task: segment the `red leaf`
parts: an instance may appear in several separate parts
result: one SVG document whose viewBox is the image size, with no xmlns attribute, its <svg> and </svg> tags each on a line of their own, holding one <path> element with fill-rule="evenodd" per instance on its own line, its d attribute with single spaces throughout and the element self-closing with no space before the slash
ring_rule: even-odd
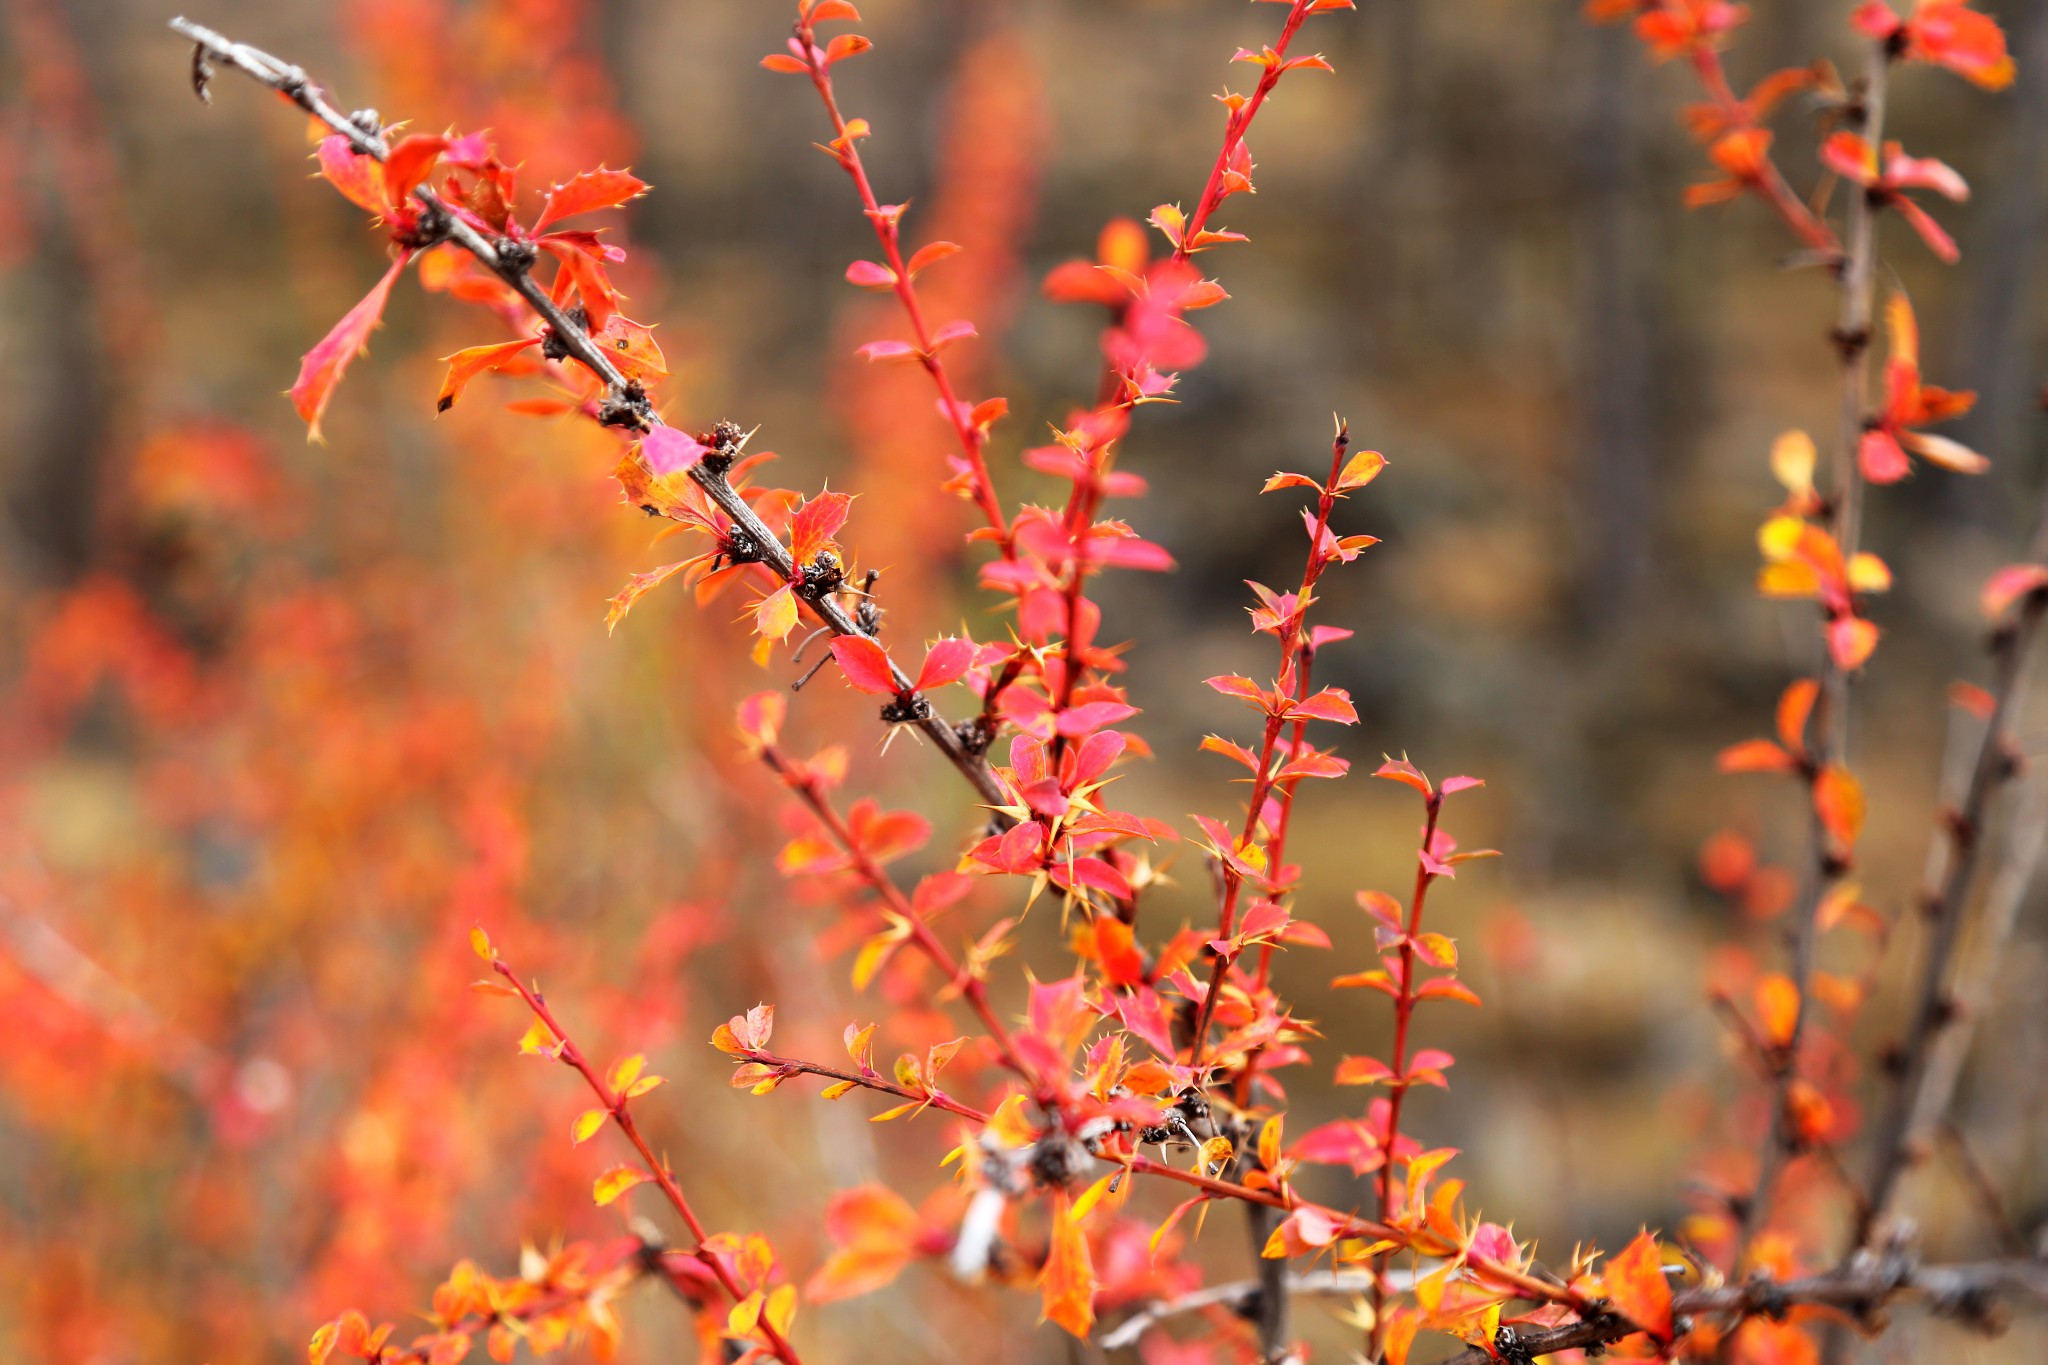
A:
<svg viewBox="0 0 2048 1365">
<path fill-rule="evenodd" d="M 1321 1126 L 1306 1134 L 1289 1150 L 1289 1154 L 1299 1160 L 1319 1164 L 1348 1166 L 1355 1175 L 1362 1175 L 1378 1169 L 1385 1164 L 1385 1154 L 1377 1135 L 1359 1120 L 1343 1119 Z"/>
<path fill-rule="evenodd" d="M 446 137 L 415 134 L 405 137 L 390 151 L 383 165 L 383 177 L 390 203 L 401 206 L 411 194 L 431 173 L 437 161 L 450 145 Z"/>
<path fill-rule="evenodd" d="M 1348 724 L 1357 723 L 1358 717 L 1346 690 L 1332 687 L 1323 689 L 1312 696 L 1289 706 L 1282 717 L 1287 720 L 1316 719 Z"/>
<path fill-rule="evenodd" d="M 920 692 L 956 682 L 971 667 L 979 648 L 971 639 L 948 637 L 935 642 L 930 648 L 918 675 L 915 686 Z"/>
<path fill-rule="evenodd" d="M 828 547 L 847 519 L 852 499 L 850 495 L 827 491 L 805 502 L 791 520 L 791 552 L 799 566 L 808 565 L 820 551 Z"/>
<path fill-rule="evenodd" d="M 859 690 L 880 695 L 893 695 L 900 691 L 894 679 L 886 652 L 873 640 L 858 636 L 842 636 L 833 640 L 831 647 L 847 681 Z"/>
<path fill-rule="evenodd" d="M 645 193 L 649 188 L 647 183 L 625 171 L 601 168 L 579 173 L 567 181 L 553 186 L 548 192 L 540 215 L 531 229 L 537 234 L 555 221 L 581 213 L 617 207 Z"/>
<path fill-rule="evenodd" d="M 308 423 L 308 440 L 321 441 L 320 423 L 322 415 L 349 362 L 366 347 L 369 333 L 377 327 L 393 286 L 412 255 L 404 251 L 369 293 L 337 323 L 327 336 L 303 357 L 299 375 L 289 394 L 300 417 Z"/>
</svg>

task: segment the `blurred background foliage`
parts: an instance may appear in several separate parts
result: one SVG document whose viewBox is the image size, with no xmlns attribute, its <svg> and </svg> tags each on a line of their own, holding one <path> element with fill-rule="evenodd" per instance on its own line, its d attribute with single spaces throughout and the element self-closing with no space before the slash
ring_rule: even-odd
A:
<svg viewBox="0 0 2048 1365">
<path fill-rule="evenodd" d="M 674 1083 L 641 1106 L 714 1227 L 769 1230 L 795 1275 L 817 1264 L 824 1195 L 878 1177 L 922 1199 L 949 1134 L 870 1128 L 853 1106 L 728 1092 L 710 1027 L 761 998 L 779 1002 L 785 1051 L 825 1056 L 847 1020 L 887 1012 L 899 1048 L 958 1030 L 850 992 L 844 938 L 768 866 L 782 835 L 769 782 L 735 762 L 730 704 L 792 671 L 749 664 L 726 614 L 657 592 L 608 640 L 602 603 L 657 554 L 618 502 L 604 433 L 498 411 L 520 389 L 490 380 L 436 420 L 437 356 L 481 341 L 476 316 L 404 287 L 311 447 L 278 390 L 380 268 L 357 212 L 308 178 L 303 121 L 230 79 L 201 107 L 160 6 L 135 0 L 5 0 L 0 61 L 0 1018 L 0 1357 L 56 1362 L 293 1360 L 311 1325 L 347 1305 L 402 1319 L 460 1255 L 509 1271 L 519 1243 L 616 1227 L 583 1191 L 600 1158 L 566 1144 L 573 1079 L 513 1055 L 523 1019 L 468 992 L 467 927 L 481 921 L 599 1053 L 646 1049 Z M 1719 747 L 1764 729 L 1777 690 L 1814 660 L 1808 609 L 1755 598 L 1753 526 L 1779 496 L 1763 457 L 1780 429 L 1832 423 L 1831 286 L 1816 270 L 1777 270 L 1786 245 L 1754 205 L 1687 214 L 1679 194 L 1704 168 L 1675 121 L 1689 82 L 1561 2 L 1370 0 L 1309 32 L 1339 73 L 1291 77 L 1253 139 L 1261 192 L 1226 215 L 1253 243 L 1208 258 L 1234 298 L 1200 318 L 1211 358 L 1137 422 L 1122 462 L 1153 486 L 1127 513 L 1182 569 L 1104 582 L 1108 636 L 1135 638 L 1127 678 L 1153 750 L 1121 805 L 1174 819 L 1237 799 L 1200 737 L 1244 722 L 1201 678 L 1271 669 L 1241 580 L 1293 583 L 1302 550 L 1293 506 L 1253 494 L 1276 467 L 1315 468 L 1335 410 L 1393 465 L 1344 515 L 1386 542 L 1329 584 L 1321 619 L 1358 630 L 1321 665 L 1364 717 L 1338 748 L 1488 779 L 1456 812 L 1461 841 L 1508 854 L 1464 873 L 1435 913 L 1466 944 L 1487 1009 L 1429 1021 L 1460 1060 L 1450 1094 L 1417 1098 L 1427 1144 L 1462 1147 L 1479 1206 L 1556 1252 L 1683 1212 L 1682 1172 L 1749 1094 L 1702 986 L 1774 931 L 1723 904 L 1694 871 L 1701 841 L 1728 827 L 1785 861 L 1803 837 L 1792 795 L 1713 773 Z M 971 590 L 962 509 L 936 491 L 946 436 L 918 382 L 851 358 L 895 319 L 839 277 L 870 243 L 805 90 L 756 67 L 786 32 L 782 4 L 636 0 L 218 0 L 193 17 L 305 63 L 344 100 L 427 129 L 489 127 L 532 189 L 603 160 L 656 184 L 627 216 L 629 313 L 660 325 L 675 421 L 758 423 L 784 483 L 860 494 L 847 539 L 881 579 L 896 638 L 1002 628 Z M 875 50 L 841 78 L 885 199 L 915 200 L 914 231 L 970 248 L 929 280 L 934 314 L 975 318 L 989 344 L 962 352 L 968 390 L 1010 398 L 994 461 L 1006 497 L 1050 495 L 1012 456 L 1093 389 L 1096 317 L 1038 296 L 1047 269 L 1091 250 L 1104 220 L 1194 196 L 1215 147 L 1227 54 L 1270 37 L 1271 11 L 1213 0 L 867 0 Z M 1898 81 L 1893 125 L 1973 182 L 1953 271 L 1892 230 L 1885 273 L 1920 309 L 1933 379 L 1984 395 L 1957 435 L 1996 460 L 1977 482 L 1929 472 L 1873 501 L 1870 541 L 1898 570 L 1853 746 L 1874 809 L 1861 883 L 1888 916 L 1910 906 L 1950 725 L 1945 686 L 1980 673 L 1975 586 L 2026 541 L 2041 497 L 2048 15 L 1999 0 L 2021 77 L 1995 98 L 1923 69 Z M 1289 952 L 1280 978 L 1341 1053 L 1381 1040 L 1385 1009 L 1325 987 L 1371 951 L 1352 893 L 1405 875 L 1415 817 L 1402 789 L 1360 780 L 1306 792 L 1295 846 L 1335 953 Z M 991 1305 L 929 1270 L 804 1324 L 839 1359 L 1063 1358 L 1026 1295 Z M 881 754 L 867 704 L 823 685 L 795 703 L 796 743 L 846 742 L 862 789 L 932 817 L 931 868 L 975 822 L 954 776 L 907 738 Z M 2039 1088 L 1972 1085 L 1960 1113 L 2026 1226 L 2048 1212 Z M 2005 1076 L 2048 1071 L 2048 949 L 2036 914 L 2023 923 L 1983 1045 Z M 1847 3 L 1762 3 L 1731 62 L 1739 80 L 1848 49 Z M 1938 1168 L 1914 1190 L 1935 1246 L 1969 1255 L 1986 1233 Z M 629 1307 L 627 1360 L 670 1359 L 687 1321 L 650 1293 Z M 1292 1078 L 1295 1131 L 1363 1104 L 1318 1067 Z M 1027 923 L 1028 961 L 1061 972 L 1056 910 Z M 1207 874 L 1180 856 L 1181 915 L 1202 921 Z M 1237 1233 L 1211 1229 L 1206 1256 L 1242 1275 Z M 1784 165 L 1809 165 L 1810 130 L 1784 118 Z"/>
</svg>

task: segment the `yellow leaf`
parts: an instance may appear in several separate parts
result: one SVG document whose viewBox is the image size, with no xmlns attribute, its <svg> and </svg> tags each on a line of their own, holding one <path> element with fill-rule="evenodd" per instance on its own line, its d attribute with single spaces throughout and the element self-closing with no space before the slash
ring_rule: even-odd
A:
<svg viewBox="0 0 2048 1365">
<path fill-rule="evenodd" d="M 1235 1149 L 1229 1138 L 1219 1135 L 1207 1140 L 1202 1146 L 1198 1159 L 1198 1168 L 1206 1168 L 1231 1160 L 1235 1154 Z"/>
<path fill-rule="evenodd" d="M 1801 495 L 1813 493 L 1817 454 L 1813 441 L 1804 431 L 1795 429 L 1784 433 L 1777 438 L 1770 453 L 1770 467 L 1776 480 L 1792 494 Z"/>
<path fill-rule="evenodd" d="M 560 1053 L 561 1043 L 543 1021 L 536 1018 L 520 1040 L 519 1049 L 523 1054 L 556 1057 Z"/>
<path fill-rule="evenodd" d="M 1123 1172 L 1116 1171 L 1102 1177 L 1095 1182 L 1073 1203 L 1071 1216 L 1077 1222 L 1086 1218 L 1109 1191 L 1111 1186 Z"/>
<path fill-rule="evenodd" d="M 622 1093 L 626 1100 L 637 1098 L 664 1084 L 666 1078 L 656 1075 L 647 1075 L 638 1079 Z"/>
<path fill-rule="evenodd" d="M 798 1297 L 796 1287 L 791 1284 L 783 1284 L 770 1293 L 766 1305 L 765 1314 L 769 1323 L 777 1333 L 786 1335 L 791 1327 L 797 1309 Z"/>
<path fill-rule="evenodd" d="M 575 1144 L 580 1144 L 586 1141 L 604 1126 L 609 1117 L 609 1112 L 601 1107 L 583 1111 L 572 1124 L 572 1139 Z"/>
<path fill-rule="evenodd" d="M 615 1091 L 628 1089 L 636 1081 L 645 1067 L 645 1059 L 643 1054 L 634 1054 L 615 1063 L 608 1076 L 608 1085 Z"/>
<path fill-rule="evenodd" d="M 871 1117 L 870 1122 L 878 1123 L 892 1120 L 903 1115 L 915 1111 L 923 1106 L 916 1103 L 907 1103 L 895 1107 Z"/>
<path fill-rule="evenodd" d="M 488 962 L 496 962 L 496 956 L 494 948 L 488 936 L 481 927 L 473 927 L 470 937 L 472 947 L 479 957 Z"/>
<path fill-rule="evenodd" d="M 795 627 L 798 617 L 795 597 L 789 586 L 785 584 L 760 601 L 755 614 L 756 629 L 763 641 L 785 639 Z"/>
<path fill-rule="evenodd" d="M 1014 1150 L 1033 1145 L 1037 1139 L 1037 1131 L 1025 1113 L 1025 1097 L 1021 1094 L 1012 1094 L 1002 1102 L 991 1116 L 986 1131 L 994 1134 L 1005 1146 Z"/>
<path fill-rule="evenodd" d="M 856 1083 L 852 1081 L 839 1081 L 825 1088 L 821 1093 L 823 1098 L 830 1100 L 836 1100 L 856 1088 Z"/>
<path fill-rule="evenodd" d="M 871 938 L 863 945 L 856 959 L 852 974 L 852 984 L 855 990 L 865 990 L 871 980 L 884 964 L 898 941 L 895 935 L 885 933 Z"/>
<path fill-rule="evenodd" d="M 652 1179 L 648 1173 L 636 1167 L 622 1165 L 605 1172 L 594 1182 L 593 1193 L 596 1204 L 600 1206 L 608 1206 L 629 1190 Z"/>
<path fill-rule="evenodd" d="M 1760 554 L 1769 562 L 1776 563 L 1788 560 L 1797 548 L 1806 528 L 1804 520 L 1796 515 L 1773 515 L 1760 526 L 1757 537 Z"/>
<path fill-rule="evenodd" d="M 1268 1120 L 1262 1127 L 1257 1146 L 1258 1157 L 1261 1167 L 1270 1171 L 1278 1167 L 1281 1151 L 1284 1116 L 1276 1115 Z"/>
<path fill-rule="evenodd" d="M 736 1338 L 745 1338 L 753 1333 L 760 1317 L 765 1301 L 764 1295 L 757 1289 L 735 1304 L 729 1313 L 726 1335 Z"/>
<path fill-rule="evenodd" d="M 1415 1283 L 1413 1292 L 1417 1302 L 1427 1314 L 1433 1317 L 1440 1311 L 1446 1288 L 1450 1266 L 1446 1265 Z"/>
</svg>

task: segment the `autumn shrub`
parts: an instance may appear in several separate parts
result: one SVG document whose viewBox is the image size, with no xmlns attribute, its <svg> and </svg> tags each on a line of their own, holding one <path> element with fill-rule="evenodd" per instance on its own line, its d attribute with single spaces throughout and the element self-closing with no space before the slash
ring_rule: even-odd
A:
<svg viewBox="0 0 2048 1365">
<path fill-rule="evenodd" d="M 387 918 L 426 987 L 341 1148 L 323 1177 L 344 1230 L 317 1270 L 313 1365 L 620 1352 L 635 1287 L 667 1292 L 709 1361 L 873 1358 L 835 1304 L 914 1275 L 1027 1294 L 1078 1359 L 1302 1361 L 1305 1300 L 1338 1304 L 1350 1350 L 1374 1361 L 1683 1358 L 1775 1365 L 1845 1358 L 1910 1310 L 1996 1334 L 2012 1308 L 2048 1297 L 2048 1268 L 1979 1179 L 1989 1229 L 1980 1255 L 1924 1256 L 1901 1189 L 1937 1148 L 1974 1170 L 1949 1110 L 1987 987 L 2039 850 L 2040 803 L 2003 801 L 2024 769 L 2015 713 L 2048 594 L 2041 543 L 1982 587 L 1990 669 L 1949 698 L 1974 724 L 1966 782 L 1937 812 L 1929 879 L 1903 920 L 1858 880 L 1867 804 L 1850 727 L 1859 681 L 1886 658 L 1872 605 L 1894 576 L 1865 534 L 1870 504 L 1984 470 L 1985 456 L 1929 428 L 1968 410 L 1971 394 L 1926 382 L 1916 315 L 1879 248 L 1958 256 L 1936 201 L 1968 197 L 1958 173 L 1896 139 L 1888 93 L 1939 68 L 1995 91 L 2014 75 L 2001 29 L 1960 0 L 1860 4 L 1845 16 L 1865 60 L 1846 76 L 1822 61 L 1737 84 L 1727 69 L 1749 9 L 1717 0 L 1592 0 L 1589 19 L 1630 23 L 1649 54 L 1698 84 L 1683 119 L 1710 166 L 1687 203 L 1776 219 L 1793 268 L 1831 282 L 1835 315 L 1783 320 L 1839 359 L 1839 423 L 1817 436 L 1787 430 L 1767 453 L 1785 500 L 1760 512 L 1758 591 L 1792 601 L 1814 666 L 1785 684 L 1768 737 L 1731 743 L 1719 766 L 1775 782 L 1781 826 L 1707 838 L 1699 871 L 1753 938 L 1710 963 L 1708 995 L 1748 1094 L 1700 1135 L 1689 1217 L 1610 1247 L 1541 1248 L 1512 1230 L 1516 1190 L 1475 1188 L 1409 1101 L 1420 1086 L 1456 1093 L 1437 1020 L 1482 1005 L 1445 918 L 1461 867 L 1496 855 L 1453 834 L 1480 778 L 1426 772 L 1429 736 L 1374 736 L 1369 776 L 1403 788 L 1417 826 L 1412 869 L 1354 898 L 1376 951 L 1331 965 L 1332 988 L 1386 997 L 1388 1049 L 1327 1035 L 1284 994 L 1276 962 L 1331 950 L 1331 928 L 1298 910 L 1305 885 L 1366 882 L 1382 869 L 1301 865 L 1289 842 L 1299 804 L 1353 770 L 1334 740 L 1360 713 L 1317 666 L 1325 651 L 1369 647 L 1321 606 L 1327 573 L 1364 571 L 1374 484 L 1401 467 L 1337 420 L 1326 449 L 1287 452 L 1242 515 L 1303 527 L 1300 565 L 1272 565 L 1245 605 L 1270 667 L 1207 678 L 1222 729 L 1200 744 L 1243 795 L 1191 795 L 1205 813 L 1128 809 L 1120 780 L 1146 755 L 1120 623 L 1096 599 L 1105 573 L 1175 574 L 1173 548 L 1145 532 L 1146 474 L 1119 464 L 1127 431 L 1200 379 L 1231 253 L 1256 250 L 1224 221 L 1256 220 L 1251 132 L 1275 92 L 1336 75 L 1311 45 L 1353 0 L 1271 0 L 1221 102 L 1219 148 L 1184 200 L 1103 223 L 1093 257 L 1058 266 L 1042 289 L 1101 323 L 1090 382 L 1062 413 L 1012 413 L 972 311 L 1000 309 L 1028 158 L 987 151 L 972 192 L 914 205 L 871 176 L 862 145 L 879 136 L 839 78 L 872 46 L 848 0 L 799 0 L 787 41 L 760 64 L 820 112 L 820 144 L 874 245 L 843 274 L 885 306 L 863 314 L 847 408 L 858 455 L 830 486 L 776 486 L 776 412 L 710 417 L 664 393 L 670 358 L 619 282 L 637 267 L 606 227 L 650 188 L 615 157 L 616 115 L 547 52 L 507 59 L 490 129 L 435 132 L 341 102 L 316 73 L 181 19 L 202 99 L 248 76 L 311 117 L 318 176 L 371 219 L 385 258 L 374 286 L 304 356 L 288 396 L 313 437 L 404 280 L 448 297 L 474 332 L 419 415 L 459 423 L 504 394 L 536 466 L 565 427 L 595 429 L 622 503 L 609 524 L 652 528 L 658 551 L 624 570 L 604 622 L 618 636 L 643 628 L 650 594 L 693 597 L 695 732 L 660 737 L 706 753 L 686 802 L 751 812 L 746 838 L 699 870 L 686 901 L 622 909 L 639 944 L 633 961 L 593 961 L 597 939 L 520 915 L 521 796 L 547 790 L 548 640 L 573 607 L 505 605 L 487 633 L 458 594 L 428 612 L 400 603 L 408 583 L 274 585 L 233 606 L 262 619 L 211 656 L 180 639 L 233 596 L 189 569 L 154 600 L 113 574 L 73 590 L 37 638 L 15 744 L 54 744 L 109 677 L 143 704 L 159 794 L 206 818 L 274 821 L 313 874 L 270 883 L 294 904 L 221 958 L 294 951 L 337 993 L 379 969 L 323 939 L 336 903 Z M 193 1040 L 68 958 L 10 908 L 21 975 L 0 980 L 38 1030 L 29 1071 L 72 1046 L 32 997 L 50 991 L 121 1047 L 13 1084 L 75 1114 L 121 1066 L 166 1070 L 223 1132 L 256 1134 L 283 1108 L 281 1067 Z M 211 554 L 303 519 L 232 428 L 170 430 L 142 503 Z M 758 1105 L 860 1105 L 878 1137 L 933 1160 L 800 1213 L 779 1198 L 785 1158 L 703 1135 L 761 1123 Z M 872 1003 L 863 1019 L 814 1018 L 797 968 L 777 1002 L 671 994 L 682 960 L 742 912 L 807 959 L 811 944 Z M 503 1218 L 457 1228 L 436 1192 L 482 1169 L 500 1186 L 588 1184 L 619 1233 L 514 1254 Z M 533 554 L 589 554 L 590 509 L 512 473 L 465 522 L 510 576 Z M 708 1037 L 751 1100 L 663 1083 L 646 1058 L 673 1033 Z M 975 53 L 965 113 L 977 149 L 1022 126 L 1001 54 Z M 848 746 L 880 744 L 898 778 L 956 813 L 951 834 L 864 786 Z M 436 1286 L 402 1283 L 390 1257 L 428 1225 L 476 1241 Z M 437 1107 L 553 1125 L 529 1172 L 494 1151 L 490 1125 L 435 1121 Z M 1330 1122 L 1290 1121 L 1288 1085 L 1313 1072 L 1361 1097 Z M 962 560 L 991 607 L 972 631 L 948 625 L 935 586 Z M 399 805 L 455 830 L 473 856 L 452 869 L 410 845 Z M 443 692 L 451 669 L 498 675 L 501 710 L 479 716 Z M 741 1191 L 757 1222 L 720 1227 L 700 1214 L 705 1187 Z M 935 1358 L 978 1359 L 973 1321 L 949 1313 Z M 784 1258 L 778 1220 L 824 1230 L 816 1255 Z M 1911 954 L 1905 998 L 1890 1003 L 1883 963 Z M 485 968 L 468 993 L 455 988 L 464 937 Z M 773 864 L 780 890 L 748 891 L 747 863 Z M 1201 1246 L 1244 1243 L 1231 1277 Z M 719 652 L 733 616 L 752 660 Z M 376 688 L 335 688 L 344 660 Z M 253 1211 L 216 1235 L 258 1237 Z M 240 793 L 189 777 L 240 773 Z"/>
</svg>

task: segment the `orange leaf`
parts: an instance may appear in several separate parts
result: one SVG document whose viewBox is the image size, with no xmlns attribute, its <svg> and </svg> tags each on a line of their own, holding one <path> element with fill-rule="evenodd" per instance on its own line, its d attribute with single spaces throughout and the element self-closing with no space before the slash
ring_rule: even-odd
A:
<svg viewBox="0 0 2048 1365">
<path fill-rule="evenodd" d="M 1849 770 L 1838 765 L 1831 765 L 1820 774 L 1815 783 L 1813 797 L 1816 812 L 1829 833 L 1844 845 L 1853 845 L 1860 834 L 1866 814 L 1866 800 L 1860 782 Z"/>
<path fill-rule="evenodd" d="M 1775 1046 L 1784 1047 L 1791 1042 L 1800 1011 L 1800 996 L 1796 985 L 1786 975 L 1772 974 L 1759 979 L 1754 989 L 1755 1006 L 1766 1038 Z"/>
<path fill-rule="evenodd" d="M 1607 1294 L 1619 1312 L 1661 1342 L 1670 1341 L 1672 1328 L 1671 1288 L 1663 1272 L 1657 1241 L 1644 1231 L 1610 1262 L 1602 1278 Z"/>
<path fill-rule="evenodd" d="M 1042 1297 L 1042 1315 L 1078 1338 L 1086 1338 L 1094 1321 L 1093 1299 L 1096 1283 L 1087 1239 L 1064 1191 L 1055 1194 L 1052 1203 L 1052 1227 L 1048 1256 L 1038 1281 Z"/>
<path fill-rule="evenodd" d="M 548 192 L 542 212 L 530 230 L 536 234 L 558 219 L 595 210 L 617 207 L 646 192 L 649 185 L 627 172 L 601 168 L 579 173 L 566 182 L 553 186 Z"/>
<path fill-rule="evenodd" d="M 464 349 L 442 358 L 450 367 L 437 399 L 437 412 L 445 412 L 455 403 L 472 379 L 481 373 L 497 370 L 526 348 L 539 345 L 540 338 L 531 337 L 523 339 Z"/>
</svg>

